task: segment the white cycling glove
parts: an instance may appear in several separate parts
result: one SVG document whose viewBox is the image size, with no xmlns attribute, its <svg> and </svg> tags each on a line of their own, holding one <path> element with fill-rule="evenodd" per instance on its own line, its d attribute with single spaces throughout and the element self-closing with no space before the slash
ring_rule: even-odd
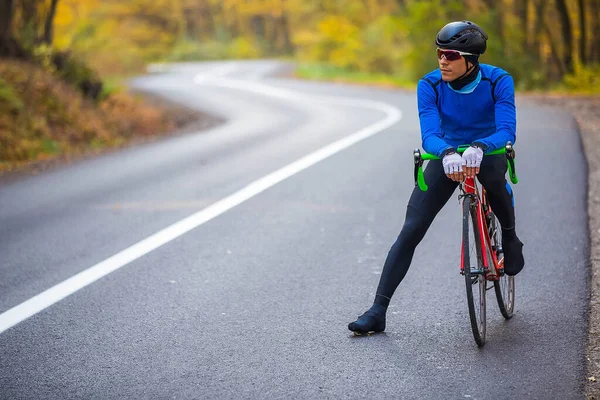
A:
<svg viewBox="0 0 600 400">
<path fill-rule="evenodd" d="M 445 174 L 452 174 L 456 172 L 462 172 L 462 157 L 457 153 L 452 153 L 443 157 L 442 162 L 444 169 Z"/>
<path fill-rule="evenodd" d="M 483 150 L 480 148 L 471 146 L 465 150 L 462 156 L 462 165 L 466 165 L 466 167 L 472 167 L 479 168 L 484 154 Z"/>
</svg>

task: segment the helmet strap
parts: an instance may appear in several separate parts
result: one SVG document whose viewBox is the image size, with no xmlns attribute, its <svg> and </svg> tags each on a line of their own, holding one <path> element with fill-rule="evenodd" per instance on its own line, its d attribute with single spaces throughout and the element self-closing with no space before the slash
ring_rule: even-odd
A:
<svg viewBox="0 0 600 400">
<path fill-rule="evenodd" d="M 469 65 L 469 61 L 465 58 L 466 71 L 461 76 L 456 79 L 457 82 L 467 75 L 473 70 L 474 66 L 472 63 L 470 68 Z"/>
<path fill-rule="evenodd" d="M 468 60 L 465 58 L 466 67 L 467 67 L 466 71 L 461 76 L 449 83 L 452 88 L 456 90 L 460 90 L 461 89 L 476 79 L 480 69 L 480 67 L 477 59 L 473 60 Z M 469 67 L 469 62 L 471 62 L 471 67 Z"/>
</svg>

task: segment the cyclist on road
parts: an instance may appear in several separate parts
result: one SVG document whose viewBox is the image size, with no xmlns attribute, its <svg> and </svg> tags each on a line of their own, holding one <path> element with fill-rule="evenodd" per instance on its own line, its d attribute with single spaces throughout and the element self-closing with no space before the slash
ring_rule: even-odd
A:
<svg viewBox="0 0 600 400">
<path fill-rule="evenodd" d="M 523 245 L 515 231 L 515 218 L 513 193 L 505 178 L 507 168 L 506 157 L 501 155 L 483 157 L 484 153 L 504 147 L 508 141 L 516 142 L 516 116 L 513 79 L 507 72 L 497 67 L 479 63 L 479 58 L 485 51 L 488 37 L 482 28 L 470 21 L 450 22 L 440 30 L 436 37 L 437 52 L 439 68 L 423 77 L 418 83 L 417 96 L 423 149 L 427 152 L 438 156 L 441 160 L 429 162 L 423 174 L 430 188 L 425 193 L 415 186 L 409 201 L 404 224 L 398 238 L 388 253 L 372 307 L 347 327 L 357 333 L 385 331 L 386 311 L 393 294 L 408 271 L 416 246 L 420 243 L 437 214 L 452 195 L 459 183 L 466 177 L 477 177 L 487 191 L 490 204 L 502 226 L 502 242 L 505 259 L 504 267 L 506 275 L 516 275 L 524 268 Z M 471 145 L 461 156 L 457 151 L 457 147 L 463 144 Z"/>
</svg>

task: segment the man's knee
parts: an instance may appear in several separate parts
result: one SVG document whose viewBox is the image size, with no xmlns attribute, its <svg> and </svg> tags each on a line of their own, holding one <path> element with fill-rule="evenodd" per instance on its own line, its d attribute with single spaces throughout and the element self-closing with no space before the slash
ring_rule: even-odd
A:
<svg viewBox="0 0 600 400">
<path fill-rule="evenodd" d="M 399 241 L 404 241 L 415 246 L 419 243 L 425 234 L 430 224 L 427 218 L 428 217 L 423 211 L 425 210 L 420 210 L 411 205 L 410 204 L 407 208 L 406 218 L 399 236 Z"/>
<path fill-rule="evenodd" d="M 502 169 L 494 168 L 482 168 L 478 176 L 479 181 L 488 191 L 493 192 L 499 192 L 505 187 L 506 183 L 505 173 Z"/>
<path fill-rule="evenodd" d="M 483 176 L 479 178 L 480 182 L 487 191 L 491 193 L 496 193 L 500 194 L 505 189 L 507 181 L 503 176 L 487 176 L 484 178 Z"/>
</svg>

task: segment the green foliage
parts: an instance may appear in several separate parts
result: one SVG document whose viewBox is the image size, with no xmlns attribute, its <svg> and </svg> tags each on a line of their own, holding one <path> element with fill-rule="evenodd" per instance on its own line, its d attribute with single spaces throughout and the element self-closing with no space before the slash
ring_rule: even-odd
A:
<svg viewBox="0 0 600 400">
<path fill-rule="evenodd" d="M 262 50 L 255 42 L 243 37 L 239 37 L 229 42 L 212 40 L 201 42 L 194 40 L 185 39 L 178 42 L 171 53 L 166 57 L 165 61 L 177 62 L 192 61 L 200 61 L 221 60 L 233 58 L 240 59 L 253 59 L 261 57 L 263 54 Z"/>
<path fill-rule="evenodd" d="M 409 89 L 414 89 L 414 83 L 398 75 L 392 75 L 384 73 L 373 73 L 350 70 L 328 64 L 310 63 L 300 63 L 294 73 L 298 76 L 304 78 L 330 81 L 353 82 L 383 86 L 390 86 L 401 87 Z"/>
<path fill-rule="evenodd" d="M 127 76 L 121 76 L 117 75 L 113 76 L 104 77 L 103 80 L 102 91 L 99 98 L 101 101 L 105 100 L 111 96 L 121 93 L 127 89 L 125 81 L 126 82 Z"/>
<path fill-rule="evenodd" d="M 385 15 L 376 19 L 365 27 L 361 35 L 364 46 L 359 58 L 359 66 L 362 71 L 373 73 L 383 73 L 392 75 L 396 75 L 400 74 L 404 67 L 403 58 L 403 50 L 404 46 L 402 32 L 402 23 L 399 18 L 389 15 Z"/>
<path fill-rule="evenodd" d="M 229 57 L 229 47 L 227 43 L 214 40 L 206 41 L 202 43 L 195 41 L 186 39 L 178 42 L 177 43 L 170 54 L 166 57 L 166 61 L 177 62 L 177 61 L 220 60 L 225 59 Z"/>
<path fill-rule="evenodd" d="M 0 76 L 0 108 L 3 103 L 7 105 L 10 112 L 19 111 L 23 109 L 23 102 L 15 92 L 13 88 Z"/>
<path fill-rule="evenodd" d="M 416 81 L 426 73 L 437 67 L 434 39 L 439 29 L 449 21 L 449 15 L 461 11 L 461 2 L 457 0 L 451 1 L 434 0 L 432 1 L 407 1 L 407 7 L 401 15 L 390 14 L 385 8 L 371 18 L 365 18 L 369 10 L 362 8 L 355 4 L 354 8 L 347 9 L 343 15 L 326 15 L 316 23 L 316 29 L 303 29 L 294 36 L 300 58 L 311 63 L 327 63 L 347 71 L 360 71 L 370 74 L 389 74 L 392 79 L 409 80 Z"/>
<path fill-rule="evenodd" d="M 600 93 L 600 64 L 595 66 L 585 67 L 579 66 L 574 74 L 569 74 L 564 77 L 564 86 L 568 91 L 578 93 Z"/>
<path fill-rule="evenodd" d="M 238 37 L 233 41 L 229 47 L 229 58 L 246 59 L 255 59 L 261 57 L 262 55 L 261 49 L 252 41 L 246 38 L 242 37 Z"/>
<path fill-rule="evenodd" d="M 61 53 L 55 52 L 52 57 L 54 65 L 56 68 L 56 74 L 68 83 L 78 88 L 85 95 L 93 99 L 98 99 L 102 90 L 102 84 L 96 72 L 87 66 L 86 63 L 72 54 L 68 53 Z"/>
<path fill-rule="evenodd" d="M 52 47 L 44 43 L 33 48 L 33 55 L 34 59 L 40 67 L 41 67 L 45 70 L 51 73 L 56 72 L 56 67 L 53 61 L 54 51 Z"/>
<path fill-rule="evenodd" d="M 437 33 L 449 20 L 447 13 L 452 10 L 458 7 L 458 1 L 446 1 L 447 6 L 442 6 L 442 0 L 435 0 L 426 2 L 414 1 L 410 2 L 407 8 L 406 13 L 401 19 L 401 34 L 403 38 L 404 45 L 402 49 L 403 68 L 405 72 L 405 77 L 415 81 L 419 79 L 424 75 L 437 67 L 437 58 L 435 54 L 435 38 Z"/>
<path fill-rule="evenodd" d="M 40 147 L 42 152 L 46 154 L 51 155 L 57 154 L 61 152 L 61 147 L 59 142 L 53 139 L 48 138 L 44 138 L 40 143 Z"/>
<path fill-rule="evenodd" d="M 321 61 L 327 62 L 337 67 L 349 69 L 360 69 L 360 53 L 363 49 L 363 45 L 360 39 L 360 29 L 347 18 L 344 16 L 332 15 L 327 16 L 318 23 L 316 31 L 304 31 L 295 37 L 295 41 L 298 46 L 301 57 L 306 60 L 314 62 Z"/>
<path fill-rule="evenodd" d="M 62 79 L 73 86 L 78 88 L 84 95 L 97 100 L 102 90 L 102 83 L 96 72 L 92 69 L 88 67 L 84 61 L 69 52 L 61 52 L 44 43 L 36 46 L 31 49 L 31 60 L 45 71 Z"/>
</svg>

